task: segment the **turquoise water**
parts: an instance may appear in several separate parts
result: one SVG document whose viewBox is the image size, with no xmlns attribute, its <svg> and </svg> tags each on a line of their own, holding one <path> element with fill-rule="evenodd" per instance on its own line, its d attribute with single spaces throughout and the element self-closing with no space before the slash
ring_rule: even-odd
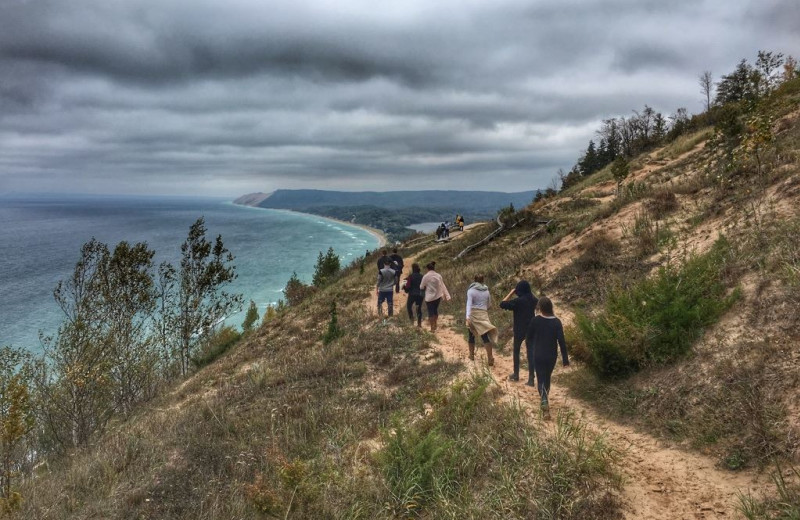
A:
<svg viewBox="0 0 800 520">
<path fill-rule="evenodd" d="M 12 345 L 35 351 L 40 351 L 39 331 L 49 336 L 55 333 L 63 317 L 51 294 L 58 281 L 69 276 L 78 260 L 82 244 L 94 237 L 112 247 L 122 240 L 133 242 L 146 241 L 156 252 L 155 264 L 165 260 L 178 264 L 181 246 L 192 223 L 202 215 L 205 219 L 209 240 L 221 233 L 225 246 L 233 253 L 238 278 L 229 289 L 244 294 L 246 304 L 251 299 L 256 302 L 260 314 L 282 297 L 282 289 L 294 270 L 303 281 L 310 281 L 318 253 L 332 247 L 340 257 L 343 267 L 378 245 L 378 239 L 365 230 L 316 216 L 280 210 L 272 210 L 237 206 L 223 199 L 142 197 L 10 197 L 0 198 L 0 288 L 0 345 Z M 244 311 L 228 318 L 229 323 L 240 325 L 244 316 Z"/>
</svg>

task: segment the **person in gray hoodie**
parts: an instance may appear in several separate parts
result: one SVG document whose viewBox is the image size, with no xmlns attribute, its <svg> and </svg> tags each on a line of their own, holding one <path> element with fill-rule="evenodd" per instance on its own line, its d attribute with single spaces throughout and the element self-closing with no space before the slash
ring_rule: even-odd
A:
<svg viewBox="0 0 800 520">
<path fill-rule="evenodd" d="M 484 283 L 484 275 L 476 275 L 467 292 L 466 305 L 466 323 L 468 330 L 469 359 L 474 361 L 476 337 L 480 336 L 486 350 L 488 366 L 493 366 L 493 345 L 497 344 L 498 333 L 497 329 L 491 322 L 488 315 L 488 311 L 491 297 L 488 287 Z"/>
<path fill-rule="evenodd" d="M 386 301 L 388 310 L 388 316 L 393 316 L 393 298 L 396 272 L 386 263 L 378 272 L 376 287 L 378 314 L 383 316 L 382 307 L 383 302 Z"/>
</svg>

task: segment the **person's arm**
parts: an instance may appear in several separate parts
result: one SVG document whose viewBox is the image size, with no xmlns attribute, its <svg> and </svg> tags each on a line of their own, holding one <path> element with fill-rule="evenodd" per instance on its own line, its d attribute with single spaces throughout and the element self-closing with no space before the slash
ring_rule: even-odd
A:
<svg viewBox="0 0 800 520">
<path fill-rule="evenodd" d="M 560 348 L 561 353 L 562 357 L 562 365 L 566 367 L 570 364 L 569 362 L 566 343 L 564 333 L 563 327 L 559 319 L 556 323 L 557 323 L 557 341 Z"/>
<path fill-rule="evenodd" d="M 536 330 L 536 319 L 534 318 L 530 321 L 526 335 L 526 340 L 527 344 L 531 349 L 534 345 L 534 342 Z"/>
<path fill-rule="evenodd" d="M 499 303 L 500 308 L 507 310 L 514 310 L 519 300 L 518 298 L 514 298 L 516 299 L 508 300 L 504 300 Z"/>
<path fill-rule="evenodd" d="M 514 296 L 516 289 L 512 289 L 503 299 L 502 301 L 505 302 L 511 300 L 512 296 Z"/>
<path fill-rule="evenodd" d="M 470 315 L 471 317 L 472 299 L 472 289 L 471 289 L 467 291 L 466 304 L 466 317 L 467 325 L 469 325 Z"/>
<path fill-rule="evenodd" d="M 426 285 L 428 278 L 427 272 L 426 275 L 423 276 L 420 282 L 420 288 L 421 290 L 425 290 L 426 289 Z"/>
<path fill-rule="evenodd" d="M 445 298 L 446 301 L 450 301 L 451 300 L 451 296 L 443 280 L 441 280 L 442 288 Z"/>
</svg>

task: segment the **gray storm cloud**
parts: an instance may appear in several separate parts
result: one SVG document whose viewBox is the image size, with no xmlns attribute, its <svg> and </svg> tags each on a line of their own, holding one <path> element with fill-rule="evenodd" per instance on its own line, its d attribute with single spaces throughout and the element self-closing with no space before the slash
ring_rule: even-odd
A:
<svg viewBox="0 0 800 520">
<path fill-rule="evenodd" d="M 793 53 L 799 12 L 795 2 L 651 1 L 628 0 L 596 1 L 400 2 L 378 6 L 372 2 L 302 2 L 146 0 L 7 0 L 0 5 L 0 191 L 38 191 L 236 194 L 282 187 L 328 187 L 340 189 L 422 189 L 447 188 L 480 189 L 526 190 L 546 186 L 558 168 L 570 168 L 602 118 L 629 114 L 646 103 L 667 114 L 682 106 L 696 112 L 702 107 L 696 75 L 710 69 L 718 77 L 761 48 Z"/>
</svg>

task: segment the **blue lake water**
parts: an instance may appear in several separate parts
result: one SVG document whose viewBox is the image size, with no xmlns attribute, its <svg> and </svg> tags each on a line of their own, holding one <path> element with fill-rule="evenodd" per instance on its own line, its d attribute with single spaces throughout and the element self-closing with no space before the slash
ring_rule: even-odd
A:
<svg viewBox="0 0 800 520">
<path fill-rule="evenodd" d="M 138 242 L 145 241 L 156 252 L 155 265 L 166 259 L 177 266 L 180 256 L 180 248 L 192 223 L 202 216 L 205 220 L 209 241 L 221 233 L 225 246 L 233 253 L 238 278 L 228 289 L 244 295 L 246 304 L 251 299 L 256 302 L 260 314 L 282 297 L 282 289 L 294 270 L 303 281 L 310 281 L 318 253 L 332 246 L 344 265 L 379 245 L 377 238 L 366 230 L 315 216 L 285 211 L 243 207 L 222 199 L 200 198 L 66 196 L 28 197 L 0 197 L 0 345 L 12 345 L 35 351 L 40 351 L 39 332 L 50 335 L 55 333 L 62 319 L 61 312 L 51 295 L 56 284 L 70 275 L 79 258 L 81 246 L 93 237 L 113 248 L 119 241 Z M 243 319 L 243 312 L 229 318 L 229 323 L 239 325 Z"/>
</svg>

